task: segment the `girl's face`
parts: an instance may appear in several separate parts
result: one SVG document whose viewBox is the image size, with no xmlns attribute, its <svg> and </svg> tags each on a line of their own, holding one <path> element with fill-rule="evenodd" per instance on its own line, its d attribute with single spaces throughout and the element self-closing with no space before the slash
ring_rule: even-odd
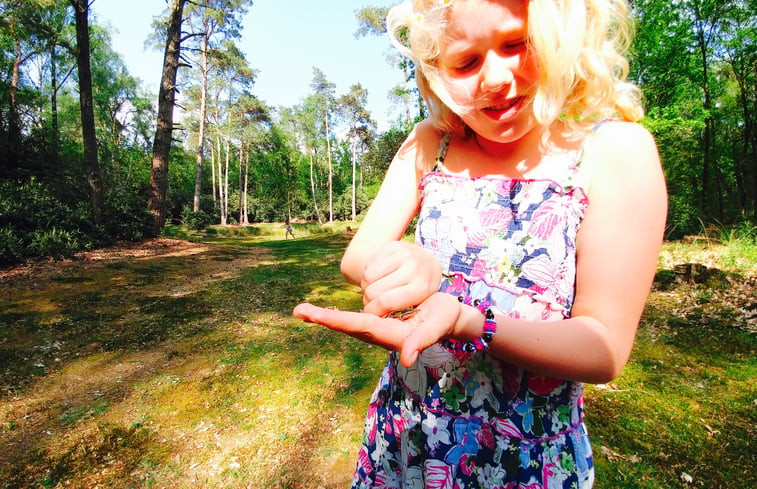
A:
<svg viewBox="0 0 757 489">
<path fill-rule="evenodd" d="M 469 109 L 460 115 L 464 122 L 480 137 L 496 143 L 508 143 L 517 141 L 537 126 L 532 111 L 532 102 L 540 75 L 534 57 L 529 53 L 527 39 L 527 10 L 528 0 L 455 0 L 451 8 L 446 36 L 440 43 L 441 52 L 438 61 L 440 80 L 455 103 Z"/>
</svg>

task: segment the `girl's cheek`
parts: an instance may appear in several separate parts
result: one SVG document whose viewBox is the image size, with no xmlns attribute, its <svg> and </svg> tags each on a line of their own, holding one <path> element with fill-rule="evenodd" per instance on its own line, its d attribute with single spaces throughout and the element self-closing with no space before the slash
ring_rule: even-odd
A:
<svg viewBox="0 0 757 489">
<path fill-rule="evenodd" d="M 456 79 L 448 80 L 442 80 L 449 94 L 458 105 L 469 106 L 475 98 L 475 82 L 468 79 L 461 79 Z"/>
</svg>

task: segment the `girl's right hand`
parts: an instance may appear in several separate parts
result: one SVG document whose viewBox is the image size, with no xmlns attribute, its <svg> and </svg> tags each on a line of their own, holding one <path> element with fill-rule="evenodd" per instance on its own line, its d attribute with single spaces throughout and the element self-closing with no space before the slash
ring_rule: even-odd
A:
<svg viewBox="0 0 757 489">
<path fill-rule="evenodd" d="M 367 262 L 364 269 L 360 286 L 363 292 L 364 312 L 382 316 L 391 312 L 420 304 L 439 289 L 442 274 L 440 263 L 431 252 L 413 244 L 401 241 L 392 241 L 381 247 Z"/>
<path fill-rule="evenodd" d="M 333 330 L 347 334 L 365 342 L 400 352 L 400 360 L 405 367 L 412 367 L 421 351 L 436 342 L 462 332 L 455 330 L 467 323 L 481 323 L 483 318 L 477 310 L 461 304 L 454 296 L 441 292 L 434 292 L 422 302 L 414 313 L 403 319 L 388 317 L 381 317 L 364 312 L 341 311 L 333 308 L 320 307 L 307 303 L 302 303 L 295 307 L 292 315 L 311 323 L 322 324 Z M 481 331 L 478 325 L 476 332 Z M 471 341 L 466 337 L 463 341 Z"/>
</svg>

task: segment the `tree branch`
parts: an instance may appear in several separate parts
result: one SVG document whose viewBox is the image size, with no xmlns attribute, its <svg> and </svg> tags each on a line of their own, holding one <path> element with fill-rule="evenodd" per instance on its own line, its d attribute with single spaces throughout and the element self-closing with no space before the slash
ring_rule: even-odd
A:
<svg viewBox="0 0 757 489">
<path fill-rule="evenodd" d="M 190 33 L 184 36 L 185 37 L 180 38 L 180 43 L 183 43 L 184 41 L 194 37 L 202 36 L 204 34 L 202 33 Z"/>
</svg>

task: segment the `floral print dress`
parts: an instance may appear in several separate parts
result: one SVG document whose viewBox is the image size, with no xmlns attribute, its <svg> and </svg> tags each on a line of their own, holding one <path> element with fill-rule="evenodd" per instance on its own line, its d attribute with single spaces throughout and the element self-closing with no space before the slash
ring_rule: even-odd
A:
<svg viewBox="0 0 757 489">
<path fill-rule="evenodd" d="M 439 343 L 424 350 L 410 369 L 402 367 L 396 352 L 391 353 L 370 403 L 352 488 L 462 489 L 485 488 L 489 489 L 590 488 L 594 480 L 591 449 L 583 421 L 583 384 L 536 375 L 482 352 L 457 352 Z M 571 185 L 580 163 L 580 154 L 563 154 L 565 174 L 555 180 L 533 180 L 492 177 L 471 178 L 451 174 L 442 166 L 447 144 L 444 138 L 436 167 L 421 180 L 422 203 L 416 231 L 416 243 L 434 253 L 441 263 L 444 274 L 440 291 L 487 300 L 498 313 L 511 317 L 554 322 L 555 329 L 561 327 L 561 319 L 569 317 L 574 292 L 576 257 L 576 234 L 589 199 L 582 189 Z"/>
</svg>

